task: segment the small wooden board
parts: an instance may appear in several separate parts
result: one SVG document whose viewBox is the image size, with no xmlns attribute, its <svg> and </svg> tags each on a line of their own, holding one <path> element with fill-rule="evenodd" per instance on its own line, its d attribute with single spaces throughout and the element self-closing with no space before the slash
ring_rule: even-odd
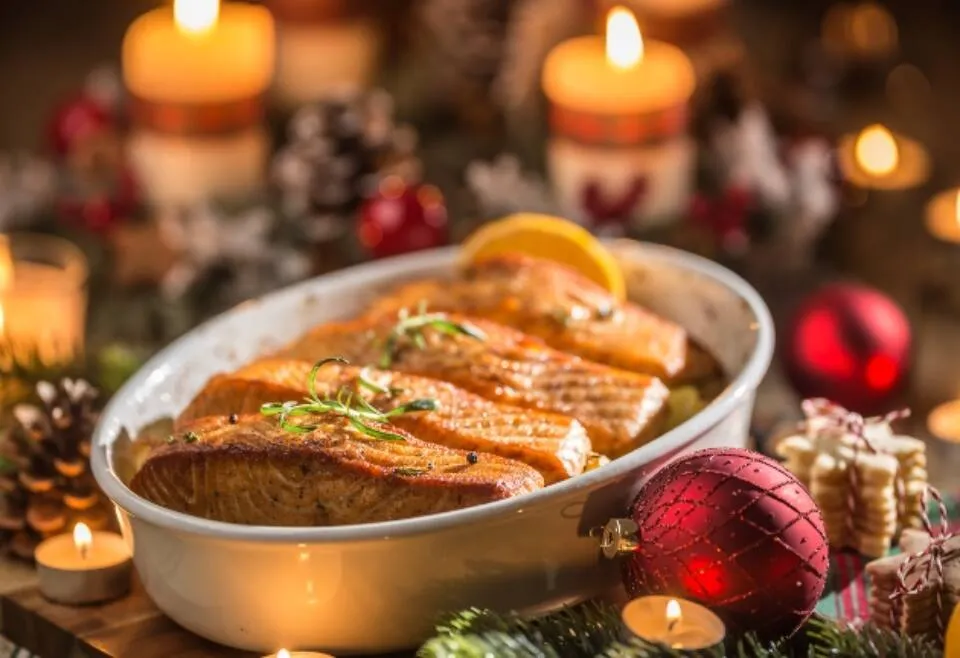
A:
<svg viewBox="0 0 960 658">
<path fill-rule="evenodd" d="M 131 594 L 123 599 L 101 605 L 74 607 L 55 604 L 45 599 L 35 587 L 10 592 L 0 597 L 0 633 L 14 643 L 43 658 L 170 658 L 251 658 L 256 655 L 223 647 L 202 639 L 177 625 L 159 611 L 149 599 L 138 582 L 134 582 Z"/>
</svg>

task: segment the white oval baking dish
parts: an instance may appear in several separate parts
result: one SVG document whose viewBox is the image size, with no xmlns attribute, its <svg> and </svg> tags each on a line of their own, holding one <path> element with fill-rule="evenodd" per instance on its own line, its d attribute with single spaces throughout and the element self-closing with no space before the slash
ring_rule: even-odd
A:
<svg viewBox="0 0 960 658">
<path fill-rule="evenodd" d="M 185 628 L 221 644 L 265 653 L 281 647 L 322 649 L 339 654 L 384 652 L 414 646 L 428 636 L 438 614 L 476 605 L 533 612 L 595 595 L 619 583 L 617 566 L 604 560 L 589 530 L 624 512 L 645 474 L 680 453 L 711 446 L 746 446 L 755 391 L 769 365 L 775 334 L 769 313 L 759 295 L 738 276 L 705 259 L 669 248 L 621 241 L 610 244 L 627 273 L 631 298 L 680 323 L 718 357 L 732 378 L 726 390 L 701 413 L 666 435 L 597 470 L 515 499 L 433 516 L 362 526 L 295 528 L 239 526 L 195 518 L 156 506 L 134 495 L 117 475 L 111 454 L 114 441 L 126 431 L 132 435 L 153 419 L 178 413 L 212 374 L 232 369 L 296 337 L 315 324 L 355 314 L 373 294 L 400 281 L 450 271 L 456 252 L 452 249 L 435 250 L 372 263 L 324 276 L 242 305 L 202 325 L 155 356 L 111 400 L 96 431 L 92 465 L 97 481 L 116 505 L 143 584 L 160 609 Z"/>
</svg>

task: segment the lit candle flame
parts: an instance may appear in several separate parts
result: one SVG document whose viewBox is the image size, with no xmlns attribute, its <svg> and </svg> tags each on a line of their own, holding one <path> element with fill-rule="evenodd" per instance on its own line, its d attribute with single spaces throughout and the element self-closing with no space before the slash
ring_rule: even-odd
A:
<svg viewBox="0 0 960 658">
<path fill-rule="evenodd" d="M 187 34 L 198 35 L 209 31 L 217 24 L 219 13 L 219 0 L 174 0 L 173 9 L 175 23 L 180 31 Z"/>
<path fill-rule="evenodd" d="M 276 654 L 276 658 L 291 658 L 291 655 L 289 651 L 285 649 L 280 649 Z"/>
<path fill-rule="evenodd" d="M 86 559 L 89 550 L 92 544 L 92 534 L 88 526 L 84 522 L 80 522 L 74 527 L 73 536 L 74 543 L 82 559 Z"/>
<path fill-rule="evenodd" d="M 666 615 L 668 631 L 672 632 L 682 618 L 682 611 L 679 602 L 674 599 L 670 599 L 666 606 Z"/>
<path fill-rule="evenodd" d="M 606 58 L 615 68 L 628 69 L 634 66 L 643 59 L 644 49 L 642 37 L 635 17 L 629 10 L 623 7 L 615 7 L 608 14 L 606 25 Z"/>
<path fill-rule="evenodd" d="M 896 142 L 889 130 L 878 124 L 864 129 L 857 138 L 855 146 L 855 156 L 857 164 L 866 172 L 875 175 L 888 175 L 898 167 L 899 155 Z"/>
</svg>

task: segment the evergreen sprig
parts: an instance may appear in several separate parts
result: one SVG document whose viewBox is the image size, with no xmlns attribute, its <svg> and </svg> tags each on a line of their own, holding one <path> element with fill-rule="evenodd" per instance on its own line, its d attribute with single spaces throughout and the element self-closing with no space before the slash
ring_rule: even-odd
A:
<svg viewBox="0 0 960 658">
<path fill-rule="evenodd" d="M 492 611 L 472 608 L 446 618 L 437 627 L 437 636 L 425 643 L 418 652 L 418 658 L 676 658 L 691 654 L 623 635 L 618 609 L 604 602 L 586 602 L 542 617 L 525 618 L 515 613 L 500 614 Z M 752 634 L 730 641 L 727 647 L 698 652 L 705 658 L 824 658 L 841 656 L 846 658 L 933 658 L 942 655 L 942 651 L 928 640 L 903 636 L 895 632 L 869 625 L 857 629 L 820 617 L 814 617 L 797 637 L 773 642 L 764 642 Z"/>
</svg>

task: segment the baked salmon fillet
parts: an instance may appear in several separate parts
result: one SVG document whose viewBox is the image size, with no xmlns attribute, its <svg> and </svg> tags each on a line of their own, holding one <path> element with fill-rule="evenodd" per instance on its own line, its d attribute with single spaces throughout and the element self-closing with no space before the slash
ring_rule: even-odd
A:
<svg viewBox="0 0 960 658">
<path fill-rule="evenodd" d="M 453 280 L 427 280 L 409 283 L 376 300 L 368 310 L 369 315 L 394 317 L 400 309 L 416 309 L 423 303 L 428 311 L 453 312 L 489 319 L 538 337 L 554 348 L 597 362 L 626 370 L 654 375 L 669 382 L 682 377 L 687 366 L 689 343 L 687 333 L 682 327 L 632 303 L 622 303 L 597 284 L 562 264 L 518 255 L 508 255 L 485 260 L 464 270 Z"/>
<path fill-rule="evenodd" d="M 668 388 L 655 377 L 619 370 L 560 352 L 517 330 L 485 320 L 453 314 L 438 313 L 389 318 L 368 318 L 319 326 L 281 352 L 281 357 L 309 360 L 336 354 L 355 364 L 373 366 L 443 380 L 495 402 L 565 415 L 577 419 L 585 428 L 595 451 L 614 458 L 657 436 L 667 413 Z"/>
<path fill-rule="evenodd" d="M 403 440 L 377 440 L 354 428 L 346 417 L 329 413 L 292 420 L 313 425 L 310 432 L 298 433 L 282 428 L 276 419 L 256 414 L 236 418 L 208 417 L 191 424 L 150 455 L 131 481 L 131 490 L 147 500 L 171 510 L 213 520 L 240 524 L 274 526 L 327 526 L 382 522 L 450 511 L 513 497 L 542 488 L 543 480 L 536 470 L 519 462 L 485 454 L 475 461 L 466 453 L 420 440 L 389 425 L 379 429 L 397 433 Z"/>
<path fill-rule="evenodd" d="M 591 452 L 591 443 L 582 425 L 569 417 L 495 403 L 446 382 L 391 371 L 367 370 L 337 363 L 328 363 L 315 371 L 315 392 L 321 397 L 335 397 L 340 389 L 347 388 L 361 395 L 376 408 L 384 412 L 419 399 L 434 399 L 438 409 L 425 413 L 402 414 L 391 419 L 391 423 L 426 441 L 464 450 L 490 453 L 526 463 L 540 472 L 548 484 L 582 473 Z M 177 419 L 177 429 L 204 416 L 256 413 L 265 403 L 303 400 L 307 395 L 313 362 L 265 358 L 233 372 L 213 377 Z"/>
</svg>

